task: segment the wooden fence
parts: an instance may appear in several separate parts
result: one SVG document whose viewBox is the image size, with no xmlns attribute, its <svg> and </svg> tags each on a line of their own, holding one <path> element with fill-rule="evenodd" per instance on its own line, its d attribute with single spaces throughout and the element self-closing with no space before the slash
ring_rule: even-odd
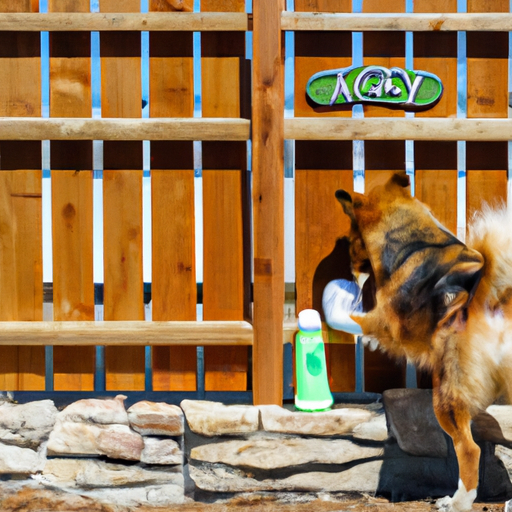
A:
<svg viewBox="0 0 512 512">
<path fill-rule="evenodd" d="M 283 330 L 285 285 L 284 260 L 284 139 L 294 140 L 295 309 L 320 308 L 322 289 L 330 279 L 350 276 L 346 243 L 348 224 L 333 196 L 336 189 L 370 188 L 401 168 L 411 175 L 415 195 L 430 205 L 437 217 L 463 239 L 467 217 L 483 202 L 507 198 L 511 126 L 508 116 L 509 35 L 512 25 L 508 1 L 468 0 L 465 13 L 457 12 L 457 0 L 382 1 L 294 0 L 294 11 L 285 12 L 284 0 L 256 0 L 250 15 L 244 0 L 201 0 L 198 13 L 192 0 L 148 0 L 148 12 L 141 12 L 141 0 L 99 0 L 99 12 L 91 12 L 91 0 L 49 0 L 43 13 L 37 0 L 0 0 L 0 297 L 0 389 L 19 391 L 128 391 L 137 392 L 252 391 L 254 403 L 281 403 L 283 396 L 283 341 L 289 341 L 294 324 Z M 437 107 L 414 116 L 376 106 L 329 113 L 311 108 L 304 97 L 306 82 L 314 72 L 348 66 L 354 63 L 406 67 L 432 71 L 442 79 L 446 92 Z M 326 329 L 331 389 L 338 393 L 356 389 L 356 354 L 353 338 Z M 404 385 L 405 369 L 377 353 L 364 353 L 365 387 L 369 392 Z M 43 283 L 43 158 L 49 154 L 51 175 L 52 283 Z M 202 287 L 197 287 L 194 141 L 201 141 L 203 254 Z M 149 157 L 151 187 L 151 283 L 145 287 L 143 271 L 144 159 Z M 103 211 L 103 286 L 94 283 L 94 179 L 101 179 Z M 284 118 L 284 38 L 284 31 L 294 32 L 294 118 Z M 195 58 L 200 58 L 202 117 L 194 117 Z M 147 82 L 143 70 L 142 40 L 149 32 Z M 95 69 L 91 57 L 92 40 L 99 40 L 99 69 Z M 101 146 L 102 168 L 95 178 L 93 162 Z M 43 320 L 44 305 L 51 295 L 52 320 Z M 194 57 L 194 32 L 201 32 L 200 54 Z M 246 143 L 251 140 L 252 166 L 248 172 Z M 146 321 L 145 306 L 150 288 L 151 321 Z M 102 305 L 104 321 L 94 321 L 98 303 Z M 44 61 L 48 61 L 49 89 L 45 90 Z M 94 114 L 96 97 L 101 97 L 101 116 Z M 197 321 L 197 301 L 203 303 L 202 321 Z M 42 42 L 46 32 L 50 40 L 47 50 Z"/>
</svg>

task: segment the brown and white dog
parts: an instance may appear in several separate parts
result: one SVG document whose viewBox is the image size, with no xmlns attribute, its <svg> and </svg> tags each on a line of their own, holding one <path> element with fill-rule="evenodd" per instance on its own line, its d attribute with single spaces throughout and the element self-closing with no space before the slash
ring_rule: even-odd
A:
<svg viewBox="0 0 512 512">
<path fill-rule="evenodd" d="M 351 255 L 353 272 L 357 277 L 360 270 L 371 267 L 376 283 L 376 304 L 373 310 L 363 315 L 351 315 L 352 319 L 360 325 L 364 335 L 377 340 L 381 349 L 396 357 L 406 357 L 408 361 L 432 372 L 434 409 L 440 425 L 452 437 L 459 464 L 459 486 L 454 496 L 439 500 L 438 505 L 442 510 L 457 512 L 470 510 L 477 494 L 480 450 L 472 438 L 470 424 L 473 417 L 488 407 L 499 396 L 512 397 L 512 208 L 487 209 L 476 216 L 469 232 L 468 247 L 462 243 L 436 220 L 425 205 L 410 195 L 409 180 L 405 173 L 396 173 L 386 184 L 375 188 L 367 196 L 338 190 L 336 196 L 351 221 Z"/>
</svg>

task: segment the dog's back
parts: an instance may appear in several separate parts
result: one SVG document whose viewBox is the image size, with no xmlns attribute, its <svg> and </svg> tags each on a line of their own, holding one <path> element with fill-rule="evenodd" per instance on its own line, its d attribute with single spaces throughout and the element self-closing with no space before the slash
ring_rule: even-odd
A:
<svg viewBox="0 0 512 512">
<path fill-rule="evenodd" d="M 505 315 L 512 305 L 512 207 L 502 205 L 496 208 L 486 206 L 474 216 L 469 228 L 468 245 L 482 254 L 485 260 L 484 270 L 480 287 L 485 288 L 486 306 L 492 309 L 501 309 Z"/>
<path fill-rule="evenodd" d="M 501 205 L 495 208 L 486 206 L 474 216 L 468 231 L 468 245 L 482 254 L 485 261 L 481 280 L 471 306 L 474 319 L 468 327 L 471 343 L 476 352 L 480 352 L 482 358 L 480 362 L 489 361 L 483 367 L 493 379 L 496 394 L 507 395 L 508 400 L 512 400 L 512 328 L 512 206 Z"/>
</svg>

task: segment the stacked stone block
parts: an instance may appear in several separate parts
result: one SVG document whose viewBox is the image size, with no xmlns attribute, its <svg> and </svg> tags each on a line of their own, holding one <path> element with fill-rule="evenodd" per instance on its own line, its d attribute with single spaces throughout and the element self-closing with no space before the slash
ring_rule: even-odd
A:
<svg viewBox="0 0 512 512">
<path fill-rule="evenodd" d="M 382 406 L 371 407 L 341 408 L 326 412 L 307 413 L 290 411 L 279 406 L 227 406 L 198 401 L 183 401 L 181 406 L 185 414 L 187 426 L 185 441 L 190 475 L 199 491 L 214 493 L 232 493 L 270 491 L 303 492 L 336 492 L 343 491 L 376 492 L 387 432 Z"/>
<path fill-rule="evenodd" d="M 100 400 L 96 399 L 79 400 L 59 412 L 50 400 L 19 405 L 4 402 L 0 407 L 0 472 L 19 479 L 23 474 L 31 478 L 26 485 L 72 493 L 78 493 L 99 502 L 133 508 L 140 506 L 164 506 L 184 502 L 183 452 L 181 447 L 183 432 L 183 413 L 179 407 L 162 403 L 139 402 L 126 410 L 124 404 L 125 396 L 119 395 L 113 399 Z"/>
<path fill-rule="evenodd" d="M 77 509 L 83 508 L 83 500 L 114 510 L 135 510 L 139 507 L 168 507 L 190 501 L 208 502 L 243 495 L 290 495 L 299 500 L 306 496 L 357 492 L 387 497 L 394 501 L 419 499 L 453 493 L 457 484 L 457 464 L 450 440 L 438 425 L 433 412 L 431 392 L 423 390 L 392 390 L 384 393 L 383 404 L 337 406 L 331 411 L 312 413 L 297 412 L 291 407 L 226 405 L 213 402 L 184 400 L 180 406 L 142 401 L 126 410 L 122 394 L 110 399 L 80 400 L 59 411 L 50 399 L 20 405 L 5 401 L 0 403 L 0 497 L 11 493 L 34 492 L 54 493 L 60 500 L 80 502 Z M 512 497 L 512 406 L 493 406 L 473 421 L 473 435 L 482 448 L 481 499 L 501 501 Z"/>
</svg>

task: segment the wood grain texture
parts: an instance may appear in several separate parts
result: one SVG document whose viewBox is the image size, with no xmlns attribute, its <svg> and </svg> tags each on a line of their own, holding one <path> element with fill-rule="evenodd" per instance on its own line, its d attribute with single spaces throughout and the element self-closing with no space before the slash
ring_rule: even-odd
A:
<svg viewBox="0 0 512 512">
<path fill-rule="evenodd" d="M 52 224 L 53 240 L 59 242 L 53 244 L 53 285 L 54 319 L 58 321 L 73 320 L 94 320 L 94 296 L 92 250 L 92 171 L 62 170 L 52 177 Z M 79 348 L 54 347 L 54 390 L 93 390 L 94 347 Z"/>
<path fill-rule="evenodd" d="M 501 14 L 485 13 L 457 13 L 453 9 L 453 1 L 447 2 L 434 2 L 427 0 L 414 5 L 415 12 L 406 14 L 395 12 L 366 12 L 362 14 L 354 14 L 343 12 L 344 9 L 335 9 L 336 12 L 319 13 L 315 12 L 285 12 L 282 16 L 282 31 L 377 31 L 447 32 L 466 31 L 473 32 L 477 31 L 508 32 L 512 27 L 512 15 L 507 12 Z M 486 2 L 485 6 L 491 6 L 492 2 Z M 446 11 L 441 10 L 446 6 Z"/>
<path fill-rule="evenodd" d="M 395 66 L 401 68 L 405 67 L 405 32 L 389 31 L 391 32 L 369 32 L 363 33 L 363 65 L 378 65 L 390 68 Z M 405 12 L 405 0 L 401 0 L 391 3 L 385 0 L 365 0 L 363 3 L 363 13 L 401 13 Z M 400 110 L 391 110 L 381 106 L 365 105 L 364 112 L 366 117 L 404 117 L 404 112 Z"/>
<path fill-rule="evenodd" d="M 261 0 L 254 4 L 253 75 L 253 211 L 254 233 L 254 304 L 253 399 L 255 404 L 281 404 L 283 393 L 283 362 L 282 335 L 284 292 L 284 200 L 283 129 L 284 90 L 280 24 L 280 13 L 284 8 L 284 2 L 273 0 Z"/>
<path fill-rule="evenodd" d="M 151 142 L 152 227 L 152 308 L 153 320 L 196 320 L 195 226 L 193 152 L 192 143 Z M 150 33 L 150 117 L 192 117 L 194 108 L 193 79 L 192 35 L 183 33 L 174 34 L 166 32 L 160 34 Z M 196 390 L 196 348 L 183 346 L 165 346 L 152 348 L 153 390 Z M 176 7 L 165 1 L 151 0 L 150 11 L 161 12 L 175 11 Z M 188 0 L 177 6 L 183 11 L 192 11 L 193 2 Z"/>
<path fill-rule="evenodd" d="M 467 116 L 471 118 L 508 118 L 508 35 L 504 33 L 475 32 L 467 34 L 467 77 L 468 83 Z M 466 147 L 467 177 L 466 182 L 466 198 L 467 218 L 469 222 L 473 213 L 486 203 L 495 203 L 501 200 L 506 200 L 507 188 L 508 151 L 506 142 L 467 142 Z M 480 0 L 468 0 L 468 12 L 504 13 L 509 11 L 509 3 L 503 0 L 488 2 Z"/>
<path fill-rule="evenodd" d="M 369 191 L 377 184 L 387 179 L 391 172 L 405 168 L 405 143 L 401 141 L 384 141 L 377 140 L 365 142 L 365 192 Z M 395 66 L 405 68 L 405 32 L 363 32 L 363 65 L 380 65 L 390 68 Z M 397 380 L 403 385 L 403 370 L 394 366 L 387 355 L 378 351 L 368 356 L 368 350 L 365 350 L 365 391 L 380 391 L 388 386 L 388 382 L 392 382 L 396 385 Z M 377 13 L 382 12 L 405 13 L 405 1 L 401 0 L 397 2 L 390 3 L 384 0 L 363 0 L 363 13 Z M 397 118 L 404 117 L 404 112 L 400 110 L 392 110 L 376 106 L 364 106 L 364 114 L 366 118 L 385 117 L 392 117 Z M 401 362 L 402 367 L 406 366 Z"/>
<path fill-rule="evenodd" d="M 226 141 L 249 140 L 250 121 L 243 119 L 144 119 L 140 120 L 126 119 L 67 119 L 11 118 L 1 117 L 0 122 L 0 140 L 44 140 L 50 134 L 52 140 L 151 140 L 162 141 L 166 140 L 187 141 L 198 139 L 211 141 L 222 140 Z M 297 140 L 453 140 L 480 141 L 507 141 L 512 139 L 512 127 L 507 119 L 419 118 L 337 119 L 296 117 L 284 119 L 285 138 Z"/>
<path fill-rule="evenodd" d="M 39 11 L 39 0 L 0 0 L 0 13 L 27 13 L 29 12 L 36 13 Z"/>
<path fill-rule="evenodd" d="M 54 319 L 58 321 L 67 320 L 94 320 L 94 294 L 92 254 L 92 143 L 75 143 L 51 142 L 51 168 L 61 168 L 62 172 L 52 172 L 52 207 L 54 299 Z M 90 65 L 90 34 L 71 33 L 50 33 L 50 117 L 90 117 L 92 108 Z M 71 348 L 54 347 L 54 390 L 92 390 L 94 385 L 94 347 Z M 48 12 L 89 12 L 89 0 L 48 0 Z"/>
<path fill-rule="evenodd" d="M 97 13 L 66 13 L 16 14 L 12 12 L 8 14 L 0 14 L 0 30 L 14 32 L 22 25 L 24 31 L 70 31 L 74 32 L 79 31 L 124 32 L 129 31 L 183 31 L 187 32 L 196 31 L 234 31 L 243 32 L 249 29 L 249 19 L 246 13 L 195 13 L 189 12 L 139 13 L 131 13 L 125 12 L 131 4 L 127 2 L 108 2 L 118 5 L 117 10 L 109 9 L 111 15 L 107 12 Z"/>
<path fill-rule="evenodd" d="M 0 285 L 2 305 L 0 320 L 5 321 L 19 320 L 24 321 L 35 321 L 42 320 L 42 249 L 41 222 L 41 188 L 42 178 L 40 170 L 3 170 L 0 174 L 0 217 L 3 228 L 0 237 L 2 249 L 0 257 Z M 12 346 L 0 348 L 0 386 L 6 390 L 44 390 L 45 382 L 44 378 L 45 370 L 44 351 L 39 348 Z M 0 157 L 11 148 L 4 148 L 8 144 L 4 143 L 0 145 Z M 29 147 L 17 145 L 19 150 L 35 149 Z"/>
<path fill-rule="evenodd" d="M 112 346 L 127 345 L 133 346 L 142 343 L 147 345 L 160 346 L 169 344 L 176 345 L 251 345 L 253 341 L 253 330 L 250 323 L 243 321 L 206 321 L 202 322 L 188 321 L 154 322 L 134 321 L 116 321 L 90 322 L 86 321 L 18 322 L 0 322 L 0 345 L 8 345 L 22 342 L 27 345 L 63 345 L 72 347 L 79 346 L 108 345 Z"/>
<path fill-rule="evenodd" d="M 245 311 L 244 273 L 244 243 L 243 224 L 244 204 L 247 192 L 243 175 L 246 171 L 246 149 L 244 143 L 203 143 L 203 218 L 204 234 L 203 241 L 204 251 L 203 276 L 203 319 L 208 320 L 243 320 Z M 241 117 L 245 66 L 245 50 L 244 35 L 239 33 L 204 33 L 202 37 L 202 112 L 205 117 L 218 117 L 237 118 Z M 205 352 L 205 390 L 247 390 L 248 351 L 244 348 L 216 348 L 206 347 Z M 201 10 L 205 12 L 245 12 L 245 0 L 201 0 Z"/>
<path fill-rule="evenodd" d="M 42 183 L 41 162 L 41 145 L 37 142 L 7 142 L 0 142 L 0 221 L 2 228 L 0 234 L 0 295 L 2 304 L 0 320 L 5 321 L 13 320 L 34 321 L 42 320 L 42 243 L 41 194 Z M 11 34 L 1 33 L 0 38 L 0 71 L 3 81 L 0 91 L 0 116 L 41 116 L 40 42 L 38 34 Z M 45 390 L 45 361 L 44 348 L 13 346 L 0 348 L 0 388 L 4 390 Z M 38 12 L 38 3 L 25 0 L 1 0 L 0 12 Z"/>
<path fill-rule="evenodd" d="M 352 142 L 296 141 L 295 206 L 295 233 L 296 311 L 312 307 L 322 313 L 322 294 L 327 283 L 336 278 L 351 279 L 347 242 L 342 238 L 348 234 L 349 225 L 339 203 L 335 200 L 334 193 L 337 189 L 353 190 L 352 156 Z M 351 118 L 352 108 L 331 112 L 326 108 L 313 108 L 307 103 L 304 92 L 310 76 L 319 71 L 350 66 L 352 62 L 352 37 L 350 32 L 320 32 L 296 33 L 295 84 L 295 115 L 308 118 L 314 116 Z M 323 327 L 324 341 L 328 343 L 326 352 L 331 391 L 352 391 L 355 385 L 355 365 L 354 336 L 330 329 L 324 322 Z M 351 12 L 351 3 L 346 1 L 330 2 L 318 1 L 314 2 L 301 0 L 295 3 L 296 11 L 322 11 Z"/>
<path fill-rule="evenodd" d="M 351 117 L 351 109 L 334 111 L 324 108 L 312 108 L 307 102 L 305 92 L 307 82 L 312 75 L 320 71 L 351 66 L 352 60 L 352 38 L 350 32 L 334 33 L 316 31 L 308 33 L 295 33 L 295 73 L 294 80 L 295 92 L 295 115 L 307 117 L 316 116 L 321 111 L 322 116 L 335 117 Z M 351 11 L 351 2 L 344 0 L 298 0 L 295 4 L 295 10 L 298 15 L 303 14 L 303 11 L 319 13 L 324 12 L 332 12 L 347 13 Z"/>
<path fill-rule="evenodd" d="M 138 142 L 105 142 L 103 147 L 104 165 L 103 181 L 104 229 L 104 320 L 144 320 L 142 245 L 142 144 Z M 142 111 L 141 62 L 141 35 L 136 32 L 115 33 L 104 33 L 100 35 L 102 117 L 125 117 L 140 118 Z M 143 346 L 135 347 L 107 347 L 105 351 L 106 390 L 145 390 L 145 350 Z M 101 12 L 107 12 L 117 6 L 124 12 L 140 12 L 140 3 L 132 0 L 123 3 L 101 0 L 99 6 Z"/>
<path fill-rule="evenodd" d="M 174 11 L 161 13 L 125 13 L 118 15 L 126 8 L 124 4 L 115 11 L 111 8 L 109 13 L 32 13 L 28 14 L 15 11 L 0 14 L 0 31 L 16 32 L 19 26 L 23 26 L 23 30 L 32 32 L 47 31 L 95 31 L 106 32 L 145 31 L 186 31 L 209 32 L 223 31 L 244 32 L 251 29 L 249 17 L 246 13 L 199 13 Z M 512 14 L 505 12 L 500 14 L 492 13 L 450 13 L 446 12 L 435 14 L 433 6 L 422 13 L 417 12 L 412 14 L 396 13 L 377 13 L 353 14 L 344 12 L 346 2 L 342 2 L 339 12 L 328 12 L 320 14 L 313 12 L 283 12 L 281 19 L 281 30 L 286 31 L 306 32 L 317 31 L 377 31 L 448 32 L 465 31 L 508 32 L 512 30 Z"/>
<path fill-rule="evenodd" d="M 478 141 L 505 141 L 510 140 L 512 133 L 512 126 L 508 119 L 473 119 L 451 118 L 377 118 L 366 119 L 304 118 L 290 118 L 285 120 L 285 138 L 299 140 L 358 140 L 391 141 L 395 140 L 446 141 L 455 140 Z"/>
<path fill-rule="evenodd" d="M 457 146 L 455 142 L 420 142 L 416 141 L 414 147 L 415 163 L 416 197 L 427 204 L 436 218 L 453 233 L 457 233 L 457 170 Z M 414 33 L 414 68 L 435 73 L 441 80 L 444 88 L 441 100 L 435 107 L 424 112 L 417 113 L 415 117 L 448 117 L 455 118 L 457 114 L 457 34 L 431 33 Z M 445 0 L 441 3 L 430 0 L 417 0 L 414 4 L 414 11 L 420 13 L 430 12 L 457 13 L 457 0 Z"/>
<path fill-rule="evenodd" d="M 44 118 L 0 117 L 0 140 L 44 140 L 48 139 L 55 140 L 113 140 L 117 141 L 138 140 L 152 140 L 165 141 L 169 140 L 188 141 L 198 140 L 209 141 L 247 141 L 250 136 L 250 122 L 246 119 L 217 118 L 212 119 L 173 117 L 169 118 L 137 119 L 123 118 L 108 119 L 68 118 Z M 161 102 L 166 112 L 172 104 L 171 102 Z M 180 101 L 177 105 L 179 110 L 184 104 Z"/>
<path fill-rule="evenodd" d="M 502 202 L 506 204 L 507 198 L 507 181 L 508 151 L 507 144 L 502 142 L 474 142 L 466 144 L 467 180 L 467 213 L 468 223 L 470 222 L 475 211 L 480 210 L 485 204 L 496 205 Z"/>
<path fill-rule="evenodd" d="M 152 170 L 153 257 L 152 306 L 153 320 L 195 320 L 197 296 L 195 260 L 194 179 L 193 170 Z M 153 390 L 196 390 L 196 352 L 194 347 L 153 347 Z"/>
</svg>

